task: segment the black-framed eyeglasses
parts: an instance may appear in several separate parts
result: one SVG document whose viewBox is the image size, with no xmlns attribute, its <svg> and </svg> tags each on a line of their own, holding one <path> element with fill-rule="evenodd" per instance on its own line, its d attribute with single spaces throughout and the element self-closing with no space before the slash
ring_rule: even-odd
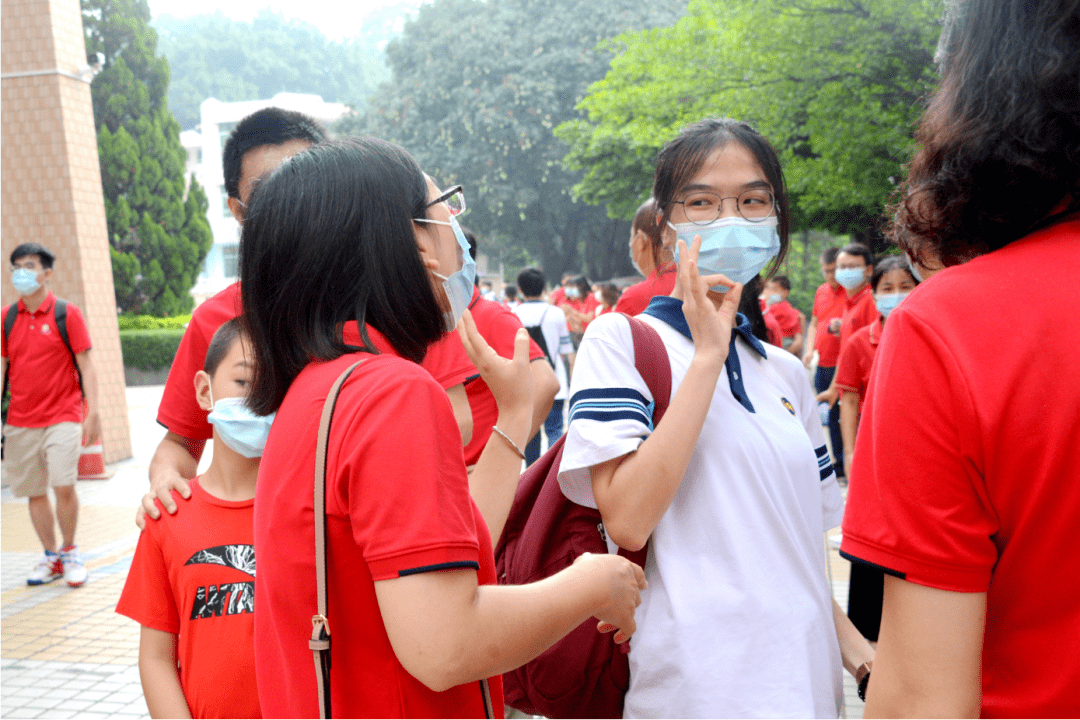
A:
<svg viewBox="0 0 1080 720">
<path fill-rule="evenodd" d="M 465 199 L 462 186 L 458 185 L 445 191 L 439 197 L 425 205 L 425 210 L 434 205 L 440 203 L 445 203 L 449 210 L 451 216 L 456 216 L 461 214 L 465 211 L 466 207 Z"/>
<path fill-rule="evenodd" d="M 686 217 L 689 222 L 700 225 L 707 225 L 720 217 L 724 200 L 735 199 L 737 203 L 736 208 L 740 216 L 752 222 L 760 222 L 773 215 L 775 208 L 775 200 L 772 192 L 766 188 L 751 188 L 736 196 L 722 198 L 714 193 L 706 191 L 695 191 L 688 194 L 684 199 L 675 201 L 675 204 L 683 204 Z"/>
</svg>

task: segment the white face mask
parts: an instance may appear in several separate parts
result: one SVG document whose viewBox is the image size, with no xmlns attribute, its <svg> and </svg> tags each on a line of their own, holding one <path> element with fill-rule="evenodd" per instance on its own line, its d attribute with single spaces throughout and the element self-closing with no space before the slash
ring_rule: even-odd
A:
<svg viewBox="0 0 1080 720">
<path fill-rule="evenodd" d="M 469 243 L 455 218 L 451 217 L 449 222 L 425 219 L 416 219 L 417 222 L 446 225 L 450 226 L 463 253 L 463 259 L 462 268 L 447 277 L 432 271 L 435 276 L 441 280 L 451 309 L 445 315 L 445 330 L 449 332 L 454 330 L 472 298 L 475 279 L 476 264 L 470 253 Z"/>
<path fill-rule="evenodd" d="M 17 268 L 12 273 L 12 282 L 14 287 L 21 295 L 26 296 L 31 295 L 41 287 L 40 283 L 37 278 L 38 273 L 34 270 L 27 268 Z"/>
<path fill-rule="evenodd" d="M 602 304 L 603 302 L 603 297 L 602 292 L 598 291 L 594 293 L 594 297 L 596 301 Z"/>
<path fill-rule="evenodd" d="M 261 416 L 257 415 L 248 408 L 243 397 L 223 398 L 214 403 L 211 390 L 212 407 L 207 420 L 215 427 L 218 437 L 231 449 L 244 457 L 251 458 L 262 457 L 268 434 L 276 414 Z"/>
<path fill-rule="evenodd" d="M 675 224 L 667 223 L 686 244 L 689 249 L 695 236 L 700 235 L 702 240 L 697 263 L 701 275 L 722 274 L 734 282 L 745 284 L 755 277 L 779 252 L 781 247 L 778 232 L 778 217 L 772 216 L 758 222 L 753 222 L 740 217 L 730 217 L 716 220 L 706 225 L 700 225 L 690 222 Z M 718 284 L 711 289 L 718 292 L 726 292 L 729 288 Z M 675 250 L 675 262 L 679 260 L 677 244 Z"/>
</svg>

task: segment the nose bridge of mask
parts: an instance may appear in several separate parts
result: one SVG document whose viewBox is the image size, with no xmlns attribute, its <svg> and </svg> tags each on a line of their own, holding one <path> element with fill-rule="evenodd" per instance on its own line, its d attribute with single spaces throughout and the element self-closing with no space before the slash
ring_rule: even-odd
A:
<svg viewBox="0 0 1080 720">
<path fill-rule="evenodd" d="M 706 225 L 698 225 L 691 223 L 668 224 L 676 231 L 677 236 L 689 246 L 695 235 L 701 235 L 702 241 L 697 263 L 703 274 L 721 273 L 735 282 L 746 283 L 760 272 L 763 267 L 779 252 L 778 220 L 775 216 L 759 222 L 752 222 L 740 217 L 718 219 Z M 716 286 L 712 289 L 722 292 L 727 290 L 722 286 Z M 676 245 L 674 258 L 678 263 L 678 249 Z"/>
</svg>

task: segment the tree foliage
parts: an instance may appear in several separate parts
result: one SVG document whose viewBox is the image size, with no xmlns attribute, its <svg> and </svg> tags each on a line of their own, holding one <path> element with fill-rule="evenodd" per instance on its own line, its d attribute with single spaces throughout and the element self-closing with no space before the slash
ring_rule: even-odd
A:
<svg viewBox="0 0 1080 720">
<path fill-rule="evenodd" d="M 213 240 L 206 217 L 207 201 L 204 192 L 195 182 L 185 191 L 185 152 L 179 141 L 179 125 L 169 112 L 165 95 L 169 84 L 168 62 L 155 54 L 156 32 L 148 26 L 150 16 L 146 0 L 82 0 L 87 50 L 91 58 L 100 53 L 104 58 L 103 70 L 96 76 L 91 87 L 99 153 L 117 305 L 122 310 L 162 316 L 189 312 L 194 303 L 189 293 Z"/>
<path fill-rule="evenodd" d="M 550 277 L 584 267 L 590 276 L 599 278 L 632 273 L 626 250 L 629 224 L 608 219 L 602 209 L 575 200 L 568 190 L 583 177 L 560 162 L 569 148 L 552 132 L 557 125 L 577 116 L 575 108 L 589 86 L 607 73 L 612 53 L 597 45 L 621 32 L 672 23 L 686 4 L 673 0 L 644 4 L 630 0 L 523 0 L 437 0 L 421 7 L 418 16 L 385 51 L 393 79 L 370 97 L 363 120 L 339 128 L 339 132 L 361 130 L 398 142 L 412 152 L 426 171 L 445 185 L 457 183 L 465 187 L 470 209 L 464 221 L 480 234 L 485 250 L 513 266 L 540 261 Z"/>
<path fill-rule="evenodd" d="M 692 0 L 687 15 L 673 26 L 623 34 L 606 46 L 618 54 L 607 77 L 594 85 L 579 106 L 588 117 L 562 124 L 555 133 L 571 146 L 565 162 L 586 172 L 574 192 L 586 202 L 605 203 L 614 217 L 628 217 L 651 190 L 654 154 L 687 123 L 712 115 L 749 120 L 776 146 L 784 165 L 797 226 L 822 228 L 839 233 L 871 233 L 912 149 L 912 132 L 936 77 L 932 59 L 940 28 L 941 0 Z"/>
<path fill-rule="evenodd" d="M 270 98 L 282 91 L 321 95 L 327 102 L 342 102 L 359 106 L 386 74 L 377 49 L 393 30 L 382 13 L 363 24 L 356 40 L 332 42 L 314 25 L 263 9 L 251 22 L 232 20 L 220 12 L 183 19 L 167 16 L 158 17 L 154 23 L 160 34 L 160 48 L 171 67 L 173 79 L 168 91 L 169 104 L 183 128 L 194 128 L 200 121 L 200 104 L 210 96 L 225 102 Z"/>
</svg>

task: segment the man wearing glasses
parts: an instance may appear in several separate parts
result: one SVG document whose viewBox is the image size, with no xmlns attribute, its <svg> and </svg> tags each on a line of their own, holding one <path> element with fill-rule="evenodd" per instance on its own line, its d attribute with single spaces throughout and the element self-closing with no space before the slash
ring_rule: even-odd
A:
<svg viewBox="0 0 1080 720">
<path fill-rule="evenodd" d="M 12 282 L 22 299 L 3 309 L 4 327 L 3 365 L 5 394 L 10 386 L 11 398 L 4 433 L 5 457 L 4 472 L 16 497 L 27 497 L 32 522 L 45 554 L 26 580 L 28 585 L 41 585 L 63 577 L 70 587 L 83 586 L 88 576 L 74 539 L 79 506 L 75 488 L 81 446 L 98 443 L 100 432 L 96 372 L 90 357 L 91 342 L 82 313 L 75 305 L 58 300 L 48 288 L 55 256 L 36 242 L 18 245 L 10 256 Z M 57 499 L 55 516 L 47 493 L 51 486 Z M 53 527 L 59 522 L 63 544 L 58 547 Z"/>
</svg>

